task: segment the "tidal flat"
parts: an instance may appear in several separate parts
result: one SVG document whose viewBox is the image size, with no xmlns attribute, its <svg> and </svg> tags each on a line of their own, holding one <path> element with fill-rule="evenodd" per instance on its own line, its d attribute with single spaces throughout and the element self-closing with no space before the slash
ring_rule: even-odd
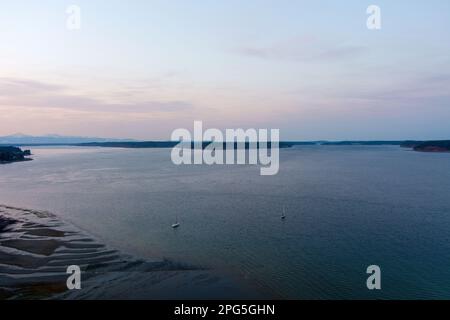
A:
<svg viewBox="0 0 450 320">
<path fill-rule="evenodd" d="M 137 259 L 109 248 L 75 227 L 62 221 L 49 212 L 32 210 L 4 205 L 0 205 L 0 299 L 158 299 L 162 298 L 171 299 L 210 299 L 246 297 L 246 293 L 229 281 L 203 268 L 185 265 L 168 260 L 152 261 Z M 79 265 L 82 271 L 82 290 L 69 290 L 66 284 L 68 277 L 67 268 L 72 265 Z"/>
</svg>

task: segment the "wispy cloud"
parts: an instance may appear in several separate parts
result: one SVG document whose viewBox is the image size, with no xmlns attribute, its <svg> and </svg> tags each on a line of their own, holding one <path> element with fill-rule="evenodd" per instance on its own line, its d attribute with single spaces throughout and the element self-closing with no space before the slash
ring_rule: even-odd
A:
<svg viewBox="0 0 450 320">
<path fill-rule="evenodd" d="M 413 79 L 409 79 L 397 84 L 388 86 L 383 88 L 361 91 L 351 96 L 356 99 L 384 103 L 414 105 L 421 105 L 425 107 L 442 106 L 446 106 L 450 109 L 450 74 L 440 73 Z"/>
<path fill-rule="evenodd" d="M 8 77 L 0 78 L 0 96 L 10 96 L 20 94 L 31 94 L 60 91 L 64 89 L 64 87 L 56 85 L 50 84 L 28 79 L 14 78 Z"/>
<path fill-rule="evenodd" d="M 0 78 L 0 105 L 34 108 L 49 108 L 82 111 L 103 112 L 114 113 L 118 112 L 127 113 L 168 113 L 186 111 L 195 109 L 191 103 L 183 101 L 155 101 L 151 100 L 143 101 L 111 101 L 106 101 L 101 99 L 80 94 L 71 94 L 69 89 L 63 86 L 55 85 L 33 80 L 16 78 Z"/>
<path fill-rule="evenodd" d="M 246 56 L 263 59 L 292 61 L 303 62 L 321 61 L 322 62 L 327 61 L 334 62 L 338 60 L 355 58 L 368 52 L 368 48 L 361 45 L 342 43 L 325 43 L 313 38 L 292 38 L 292 39 L 269 45 L 247 45 L 238 49 L 238 52 Z"/>
</svg>

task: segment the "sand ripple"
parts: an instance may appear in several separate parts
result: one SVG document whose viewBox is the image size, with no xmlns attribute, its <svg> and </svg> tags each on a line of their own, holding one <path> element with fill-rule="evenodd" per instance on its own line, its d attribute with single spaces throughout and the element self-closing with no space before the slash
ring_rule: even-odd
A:
<svg viewBox="0 0 450 320">
<path fill-rule="evenodd" d="M 231 298 L 246 297 L 245 293 L 229 280 L 215 275 L 210 271 L 192 267 L 169 261 L 146 261 L 125 255 L 102 244 L 69 224 L 65 223 L 49 212 L 0 205 L 0 299 L 186 299 Z M 68 275 L 66 271 L 69 265 L 79 265 L 82 271 L 82 289 L 71 291 L 67 289 L 66 282 Z"/>
</svg>

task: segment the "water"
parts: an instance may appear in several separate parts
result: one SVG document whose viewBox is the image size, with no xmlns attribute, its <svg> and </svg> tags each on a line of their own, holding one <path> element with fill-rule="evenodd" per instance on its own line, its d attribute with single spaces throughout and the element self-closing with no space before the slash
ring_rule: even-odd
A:
<svg viewBox="0 0 450 320">
<path fill-rule="evenodd" d="M 121 251 L 148 259 L 166 258 L 212 268 L 248 283 L 254 284 L 254 288 L 270 297 L 297 299 L 408 298 L 450 298 L 450 153 L 419 153 L 397 147 L 329 146 L 307 146 L 280 150 L 280 173 L 275 176 L 260 176 L 257 166 L 176 166 L 171 163 L 169 149 L 33 148 L 34 161 L 0 166 L 0 203 L 50 211 Z M 366 268 L 373 264 L 380 265 L 382 273 L 382 291 L 369 291 L 366 287 Z M 285 221 L 280 220 L 284 204 L 288 216 Z M 177 218 L 181 225 L 176 231 L 170 228 Z"/>
</svg>

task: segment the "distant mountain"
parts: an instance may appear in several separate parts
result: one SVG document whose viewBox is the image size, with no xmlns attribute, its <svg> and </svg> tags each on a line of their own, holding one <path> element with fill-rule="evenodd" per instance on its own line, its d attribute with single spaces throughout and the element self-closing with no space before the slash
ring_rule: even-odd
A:
<svg viewBox="0 0 450 320">
<path fill-rule="evenodd" d="M 69 136 L 64 136 L 53 134 L 46 135 L 42 136 L 32 136 L 19 133 L 16 134 L 5 136 L 0 137 L 0 145 L 25 145 L 29 144 L 33 145 L 40 144 L 77 144 L 82 143 L 105 142 L 133 142 L 137 140 L 129 139 L 117 139 L 105 138 L 91 137 Z"/>
</svg>

